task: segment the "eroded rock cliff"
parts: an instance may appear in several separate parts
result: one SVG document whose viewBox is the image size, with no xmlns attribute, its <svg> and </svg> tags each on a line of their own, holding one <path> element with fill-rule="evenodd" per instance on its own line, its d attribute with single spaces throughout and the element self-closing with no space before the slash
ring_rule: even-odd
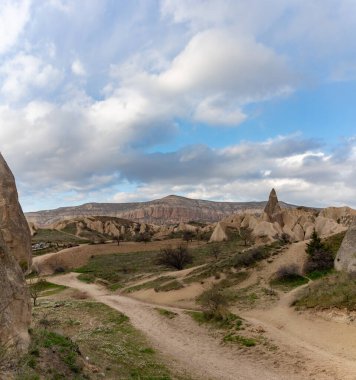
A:
<svg viewBox="0 0 356 380">
<path fill-rule="evenodd" d="M 17 190 L 14 178 L 11 171 L 0 153 L 0 344 L 6 344 L 11 348 L 22 350 L 27 346 L 29 338 L 28 331 L 31 319 L 31 311 L 30 298 L 23 274 L 19 264 L 21 264 L 24 269 L 28 268 L 31 262 L 31 254 L 30 231 L 18 200 Z"/>
<path fill-rule="evenodd" d="M 18 195 L 14 176 L 13 175 L 2 155 L 0 153 L 0 228 L 5 242 L 12 254 L 24 270 L 31 267 L 31 236 L 29 227 L 18 200 Z"/>
</svg>

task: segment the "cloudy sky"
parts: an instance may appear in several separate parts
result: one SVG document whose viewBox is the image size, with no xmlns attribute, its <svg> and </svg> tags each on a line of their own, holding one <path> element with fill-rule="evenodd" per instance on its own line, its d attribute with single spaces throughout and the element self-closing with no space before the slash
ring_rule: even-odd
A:
<svg viewBox="0 0 356 380">
<path fill-rule="evenodd" d="M 281 199 L 292 203 L 318 206 L 347 204 L 356 208 L 356 0 L 350 0 L 67 0 L 0 0 L 0 150 L 14 171 L 24 209 L 28 211 L 91 202 L 124 202 L 155 199 L 170 194 L 214 200 L 238 201 L 265 200 L 272 186 L 276 187 Z"/>
</svg>

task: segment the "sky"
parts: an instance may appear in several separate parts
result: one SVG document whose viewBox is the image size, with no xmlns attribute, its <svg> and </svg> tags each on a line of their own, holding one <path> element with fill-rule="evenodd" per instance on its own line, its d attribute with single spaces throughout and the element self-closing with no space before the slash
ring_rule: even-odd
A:
<svg viewBox="0 0 356 380">
<path fill-rule="evenodd" d="M 22 205 L 26 212 L 92 202 L 129 202 L 155 199 L 171 194 L 218 201 L 241 201 L 266 200 L 271 187 L 275 187 L 280 199 L 290 203 L 320 207 L 348 205 L 356 207 L 356 12 L 356 0 L 18 0 L 0 0 L 0 150 L 14 172 Z"/>
</svg>

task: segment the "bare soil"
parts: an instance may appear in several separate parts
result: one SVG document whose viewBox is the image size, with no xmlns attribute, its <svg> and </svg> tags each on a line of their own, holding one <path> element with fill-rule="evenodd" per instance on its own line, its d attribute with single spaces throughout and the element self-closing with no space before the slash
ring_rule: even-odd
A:
<svg viewBox="0 0 356 380">
<path fill-rule="evenodd" d="M 56 268 L 61 267 L 68 269 L 78 268 L 88 263 L 89 259 L 93 256 L 102 255 L 107 255 L 115 253 L 119 253 L 159 251 L 162 248 L 182 244 L 182 239 L 170 239 L 170 240 L 148 242 L 148 243 L 126 242 L 122 242 L 118 246 L 117 243 L 112 243 L 88 245 L 83 245 L 62 250 L 58 252 L 54 252 L 39 256 L 33 258 L 33 267 L 40 275 L 49 275 L 54 273 Z M 193 247 L 206 244 L 205 242 L 194 242 L 189 245 Z"/>
<path fill-rule="evenodd" d="M 77 280 L 77 274 L 72 273 L 64 275 L 52 277 L 51 282 L 72 287 L 105 304 L 129 316 L 134 326 L 143 332 L 157 349 L 164 354 L 168 362 L 178 369 L 183 367 L 196 379 L 281 379 L 352 380 L 356 379 L 356 345 L 355 341 L 356 331 L 356 324 L 345 318 L 349 323 L 343 323 L 341 316 L 337 321 L 323 317 L 318 313 L 303 313 L 295 311 L 290 305 L 299 289 L 286 293 L 279 292 L 280 300 L 264 308 L 256 307 L 249 310 L 231 309 L 234 313 L 238 314 L 251 324 L 250 329 L 262 331 L 268 345 L 264 351 L 260 349 L 243 349 L 228 345 L 224 345 L 204 327 L 198 325 L 180 308 L 194 305 L 193 299 L 203 285 L 197 283 L 180 290 L 154 294 L 154 290 L 144 290 L 134 293 L 135 299 L 112 293 L 97 284 L 86 284 Z M 305 258 L 305 241 L 292 245 L 269 262 L 264 261 L 247 280 L 238 286 L 242 289 L 257 283 L 268 284 L 271 277 L 281 265 L 295 263 L 301 266 Z M 177 318 L 169 319 L 159 315 L 155 309 L 157 303 L 180 306 L 166 308 L 178 314 Z"/>
</svg>

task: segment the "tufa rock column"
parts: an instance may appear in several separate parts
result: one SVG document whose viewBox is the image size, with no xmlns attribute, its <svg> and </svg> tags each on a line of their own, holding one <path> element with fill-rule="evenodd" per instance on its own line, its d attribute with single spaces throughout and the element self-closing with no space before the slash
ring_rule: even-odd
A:
<svg viewBox="0 0 356 380">
<path fill-rule="evenodd" d="M 282 209 L 279 203 L 277 195 L 275 189 L 273 188 L 270 193 L 268 202 L 267 203 L 264 210 L 264 219 L 269 222 L 273 223 L 276 222 L 282 227 L 284 226 L 283 218 L 282 213 Z"/>
</svg>

